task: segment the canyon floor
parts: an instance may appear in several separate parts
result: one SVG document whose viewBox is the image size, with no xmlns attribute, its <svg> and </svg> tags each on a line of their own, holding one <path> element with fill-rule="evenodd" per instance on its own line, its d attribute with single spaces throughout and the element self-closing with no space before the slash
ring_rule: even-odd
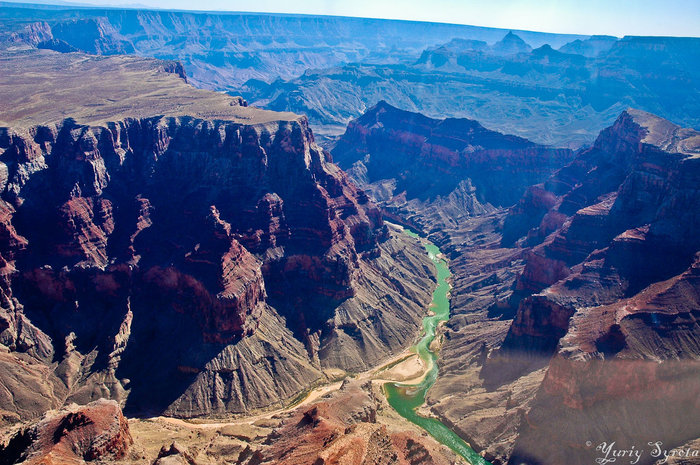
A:
<svg viewBox="0 0 700 465">
<path fill-rule="evenodd" d="M 302 401 L 289 407 L 233 419 L 196 419 L 184 420 L 170 417 L 130 418 L 129 425 L 134 441 L 133 448 L 121 462 L 131 464 L 151 464 L 156 460 L 162 446 L 176 442 L 186 449 L 198 464 L 219 463 L 256 463 L 246 461 L 246 457 L 252 457 L 257 451 L 264 456 L 275 440 L 273 432 L 303 412 L 307 412 L 330 403 L 343 402 L 347 396 L 347 392 L 360 390 L 375 403 L 376 416 L 371 423 L 373 428 L 386 428 L 388 432 L 416 435 L 437 455 L 436 462 L 443 456 L 455 464 L 467 464 L 463 459 L 435 441 L 420 428 L 412 424 L 396 413 L 388 403 L 381 387 L 386 382 L 419 383 L 426 371 L 426 367 L 416 355 L 408 350 L 384 362 L 378 367 L 359 374 L 343 375 L 343 380 L 322 385 L 310 391 Z M 371 454 L 366 454 L 361 463 L 375 463 Z M 323 445 L 317 443 L 318 452 L 322 451 Z M 411 463 L 434 463 L 427 461 Z"/>
<path fill-rule="evenodd" d="M 250 415 L 216 418 L 128 417 L 128 428 L 133 442 L 124 455 L 113 463 L 130 464 L 186 464 L 195 465 L 232 464 L 251 465 L 263 463 L 313 464 L 318 463 L 397 464 L 468 464 L 465 460 L 429 436 L 425 431 L 403 418 L 388 404 L 382 387 L 384 383 L 396 381 L 405 384 L 418 384 L 427 372 L 428 367 L 413 351 L 406 350 L 383 361 L 376 367 L 360 373 L 347 373 L 340 370 L 329 370 L 326 374 L 330 381 L 312 389 L 286 407 L 259 411 Z M 311 429 L 323 429 L 323 422 L 332 421 L 331 434 L 309 432 L 305 426 L 305 418 L 313 418 Z M 2 442 L 6 442 L 24 425 L 17 424 L 2 430 Z M 296 441 L 288 450 L 280 451 L 277 443 L 279 439 Z M 438 337 L 431 346 L 432 350 L 439 351 L 441 343 Z M 333 461 L 318 462 L 319 457 L 327 461 L 334 452 Z M 330 438 L 334 449 L 326 447 Z M 344 415 L 344 409 L 351 412 Z M 424 415 L 431 415 L 426 409 Z"/>
</svg>

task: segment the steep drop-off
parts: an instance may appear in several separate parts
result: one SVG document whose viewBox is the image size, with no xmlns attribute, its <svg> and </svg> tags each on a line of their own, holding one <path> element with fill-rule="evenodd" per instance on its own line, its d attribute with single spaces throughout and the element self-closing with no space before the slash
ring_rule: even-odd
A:
<svg viewBox="0 0 700 465">
<path fill-rule="evenodd" d="M 641 111 L 628 110 L 609 128 L 602 132 L 594 145 L 567 161 L 551 176 L 541 172 L 543 182 L 521 190 L 521 198 L 511 208 L 483 208 L 478 187 L 469 189 L 474 201 L 455 203 L 454 192 L 440 201 L 419 202 L 420 196 L 431 197 L 431 181 L 449 189 L 457 184 L 453 176 L 466 164 L 451 164 L 449 157 L 429 158 L 437 152 L 429 142 L 428 118 L 406 118 L 402 126 L 417 129 L 403 132 L 389 120 L 373 115 L 370 123 L 351 129 L 341 140 L 342 154 L 350 154 L 351 175 L 362 182 L 393 218 L 421 229 L 449 255 L 454 281 L 450 307 L 455 311 L 448 322 L 440 355 L 441 373 L 426 400 L 432 411 L 493 463 L 594 463 L 598 443 L 615 441 L 622 447 L 649 448 L 648 442 L 662 441 L 668 449 L 696 441 L 699 343 L 697 270 L 698 236 L 698 133 Z M 392 154 L 414 153 L 404 170 L 390 163 L 377 181 L 370 166 L 377 160 L 381 140 L 393 140 Z M 402 192 L 394 187 L 423 173 L 431 174 L 421 190 Z M 488 164 L 469 176 L 489 176 Z M 504 188 L 519 188 L 517 175 Z M 361 134 L 354 145 L 348 134 Z M 424 163 L 414 168 L 413 159 Z"/>
<path fill-rule="evenodd" d="M 498 356 L 496 366 L 510 357 L 553 357 L 509 463 L 552 463 L 565 458 L 570 463 L 588 463 L 601 453 L 581 442 L 582 432 L 593 445 L 614 441 L 622 447 L 641 448 L 659 440 L 669 448 L 678 447 L 700 435 L 696 420 L 700 407 L 697 401 L 700 390 L 700 282 L 697 278 L 700 244 L 697 233 L 700 222 L 700 134 L 641 111 L 629 110 L 621 115 L 613 126 L 602 132 L 594 146 L 538 188 L 552 195 L 555 202 L 523 240 L 534 244 L 510 304 L 519 305 L 517 314 Z M 523 220 L 520 211 L 529 203 L 524 198 L 508 219 L 513 225 Z M 551 217 L 558 218 L 559 223 L 550 234 L 541 230 Z M 556 438 L 557 448 L 551 447 L 543 438 Z M 638 463 L 654 463 L 649 453 Z"/>
<path fill-rule="evenodd" d="M 488 130 L 475 121 L 466 119 L 436 120 L 423 115 L 398 109 L 384 102 L 380 102 L 361 117 L 350 123 L 345 133 L 338 141 L 332 151 L 334 160 L 342 167 L 399 221 L 429 231 L 453 227 L 465 218 L 492 213 L 500 207 L 512 205 L 525 191 L 527 187 L 541 181 L 573 158 L 573 152 L 566 149 L 555 149 L 535 144 L 525 139 Z"/>
<path fill-rule="evenodd" d="M 305 118 L 290 114 L 276 114 L 245 107 L 240 99 L 193 89 L 166 63 L 126 57 L 103 58 L 50 52 L 26 52 L 2 58 L 17 74 L 40 61 L 46 65 L 33 79 L 18 84 L 35 96 L 52 95 L 53 106 L 20 100 L 11 75 L 3 85 L 3 128 L 0 132 L 2 172 L 2 344 L 2 393 L 7 418 L 29 418 L 69 401 L 84 403 L 103 396 L 125 402 L 127 410 L 186 416 L 234 413 L 282 403 L 324 377 L 324 368 L 361 371 L 405 346 L 415 335 L 434 277 L 417 243 L 396 236 L 384 227 L 379 210 L 356 188 L 315 143 Z"/>
</svg>

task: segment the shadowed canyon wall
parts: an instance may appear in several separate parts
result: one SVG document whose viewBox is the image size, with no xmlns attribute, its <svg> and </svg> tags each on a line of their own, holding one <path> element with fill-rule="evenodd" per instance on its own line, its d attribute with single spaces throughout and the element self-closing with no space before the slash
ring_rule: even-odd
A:
<svg viewBox="0 0 700 465">
<path fill-rule="evenodd" d="M 425 232 L 449 254 L 455 281 L 451 301 L 453 313 L 447 327 L 440 360 L 441 375 L 427 398 L 432 411 L 496 463 L 590 463 L 600 456 L 594 447 L 603 442 L 648 449 L 644 463 L 652 463 L 648 442 L 662 441 L 669 449 L 689 443 L 700 435 L 696 427 L 700 336 L 697 321 L 700 305 L 697 272 L 698 238 L 698 133 L 636 109 L 623 112 L 612 126 L 601 132 L 593 147 L 559 159 L 559 167 L 547 163 L 557 159 L 532 157 L 533 146 L 524 151 L 530 164 L 518 160 L 518 148 L 502 152 L 499 163 L 474 166 L 469 158 L 495 139 L 472 122 L 439 139 L 441 122 L 381 105 L 351 124 L 332 153 L 386 210 L 386 214 Z M 490 179 L 493 167 L 509 166 L 511 162 L 520 164 L 522 176 L 506 172 L 500 182 L 482 187 L 479 181 Z M 470 192 L 469 202 L 456 202 L 458 192 Z M 533 175 L 543 180 L 526 188 Z M 497 185 L 500 197 L 489 194 Z"/>
<path fill-rule="evenodd" d="M 318 148 L 304 117 L 276 115 L 240 106 L 235 99 L 221 111 L 232 113 L 227 119 L 184 116 L 127 117 L 102 124 L 86 124 L 70 118 L 55 123 L 4 128 L 0 132 L 2 171 L 2 324 L 1 329 L 4 396 L 9 416 L 30 417 L 68 401 L 83 403 L 103 396 L 125 402 L 127 410 L 187 416 L 244 411 L 284 402 L 323 377 L 325 367 L 361 371 L 405 346 L 414 336 L 434 279 L 420 245 L 387 230 L 377 209 Z M 140 80 L 161 76 L 160 63 L 128 58 L 96 59 L 45 53 L 43 59 L 64 63 L 48 73 L 45 84 L 62 79 L 62 67 L 91 66 L 114 69 L 116 82 L 132 83 L 137 94 Z M 171 72 L 151 111 L 191 91 L 181 78 Z M 78 98 L 61 87 L 66 105 Z M 99 108 L 109 114 L 113 104 L 108 101 Z M 101 88 L 109 96 L 114 81 Z M 193 108 L 200 115 L 215 108 Z"/>
</svg>

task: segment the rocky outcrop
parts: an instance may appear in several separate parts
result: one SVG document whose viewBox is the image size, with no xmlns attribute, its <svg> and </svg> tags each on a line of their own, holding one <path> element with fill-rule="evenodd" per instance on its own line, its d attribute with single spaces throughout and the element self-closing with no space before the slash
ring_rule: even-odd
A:
<svg viewBox="0 0 700 465">
<path fill-rule="evenodd" d="M 623 448 L 647 449 L 639 463 L 655 463 L 648 445 L 660 442 L 670 450 L 698 437 L 699 432 L 693 420 L 700 407 L 697 402 L 700 386 L 697 379 L 700 372 L 698 330 L 700 292 L 697 261 L 688 271 L 670 280 L 655 284 L 632 297 L 599 307 L 577 309 L 553 359 L 516 445 L 511 461 L 515 463 L 550 463 L 564 459 L 576 463 L 587 463 L 601 456 L 600 451 L 581 443 L 580 438 L 584 433 L 592 445 L 613 441 Z M 542 435 L 555 438 L 568 446 L 554 448 L 542 446 Z"/>
<path fill-rule="evenodd" d="M 2 256 L 4 269 L 1 335 L 8 367 L 20 366 L 26 358 L 35 369 L 19 378 L 11 373 L 0 378 L 8 390 L 10 410 L 24 419 L 68 401 L 84 403 L 102 397 L 117 399 L 132 411 L 188 416 L 240 412 L 284 402 L 323 377 L 322 368 L 362 370 L 404 347 L 414 336 L 434 278 L 418 242 L 402 238 L 386 229 L 378 210 L 315 143 L 305 117 L 269 114 L 205 91 L 193 90 L 165 64 L 129 58 L 98 59 L 36 52 L 37 59 L 49 62 L 45 86 L 57 86 L 55 106 L 76 117 L 48 123 L 53 111 L 26 113 L 0 132 L 3 189 Z M 132 84 L 130 99 L 146 93 L 133 118 L 124 116 L 124 107 L 107 100 L 84 113 L 82 102 L 85 82 L 72 82 L 56 61 L 82 67 L 94 93 L 122 93 L 121 85 Z M 33 406 L 20 394 L 22 383 L 40 384 L 39 377 L 47 378 L 52 392 Z M 163 116 L 178 94 L 192 115 Z M 105 81 L 99 71 L 114 70 L 121 82 Z M 15 118 L 17 106 L 2 118 Z"/>
<path fill-rule="evenodd" d="M 27 44 L 35 47 L 44 42 L 50 41 L 53 37 L 50 25 L 48 23 L 41 21 L 43 22 L 35 22 L 25 25 L 20 29 L 15 32 L 12 32 L 9 37 L 9 41 L 14 44 Z"/>
<path fill-rule="evenodd" d="M 613 36 L 598 35 L 594 35 L 585 40 L 577 39 L 562 46 L 558 50 L 561 52 L 569 54 L 577 54 L 589 57 L 594 58 L 603 53 L 608 51 L 619 39 Z"/>
<path fill-rule="evenodd" d="M 521 38 L 510 30 L 502 39 L 491 46 L 492 53 L 499 55 L 512 55 L 520 53 L 528 53 L 533 49 Z"/>
<path fill-rule="evenodd" d="M 196 462 L 192 455 L 188 452 L 186 448 L 174 441 L 169 447 L 163 446 L 160 451 L 157 458 L 153 464 L 156 465 L 196 465 Z"/>
<path fill-rule="evenodd" d="M 680 272 L 689 265 L 698 246 L 691 231 L 698 221 L 693 205 L 697 202 L 692 184 L 697 172 L 697 134 L 645 113 L 631 110 L 622 114 L 612 127 L 602 132 L 595 145 L 542 185 L 531 189 L 505 220 L 509 238 L 504 237 L 505 244 L 515 236 L 528 236 L 521 243 L 535 246 L 518 285 L 518 290 L 536 293 L 575 272 L 579 275 L 577 286 L 582 286 L 581 280 L 594 281 L 598 278 L 587 279 L 601 263 L 604 269 L 614 268 L 623 281 L 618 297 L 635 293 L 653 282 L 663 280 Z M 631 257 L 638 256 L 654 261 L 663 255 L 675 259 L 660 261 L 650 269 L 643 271 Z M 537 212 L 524 222 L 523 212 Z M 613 287 L 605 285 L 605 280 L 597 280 L 612 293 Z M 588 263 L 579 269 L 575 266 L 584 262 Z M 605 297 L 601 297 L 598 303 L 604 303 Z M 619 283 L 612 282 L 615 289 Z"/>
<path fill-rule="evenodd" d="M 458 39 L 454 39 L 445 44 L 425 50 L 415 64 L 421 68 L 444 71 L 463 72 L 466 67 L 473 67 L 482 71 L 494 71 L 507 64 L 509 60 L 516 60 L 515 54 L 529 54 L 533 48 L 517 35 L 510 31 L 499 40 L 490 45 L 483 41 Z M 549 47 L 546 43 L 543 47 Z"/>
<path fill-rule="evenodd" d="M 346 132 L 332 150 L 334 159 L 342 168 L 352 168 L 351 174 L 362 170 L 363 176 L 355 176 L 359 182 L 387 184 L 387 180 L 394 180 L 391 185 L 392 193 L 383 197 L 402 197 L 406 200 L 434 201 L 438 198 L 453 205 L 463 214 L 481 214 L 496 206 L 509 206 L 519 198 L 528 186 L 546 178 L 549 174 L 572 159 L 573 152 L 563 149 L 551 149 L 520 138 L 488 130 L 475 121 L 464 119 L 435 120 L 416 113 L 400 110 L 384 102 L 380 102 L 361 117 L 349 124 Z"/>
<path fill-rule="evenodd" d="M 697 272 L 699 243 L 694 231 L 698 226 L 699 134 L 643 112 L 628 109 L 610 129 L 603 131 L 593 146 L 543 184 L 533 188 L 511 212 L 510 225 L 521 224 L 520 245 L 534 244 L 510 302 L 518 306 L 517 314 L 500 349 L 488 360 L 482 373 L 488 377 L 504 370 L 504 360 L 519 360 L 520 370 L 511 367 L 511 381 L 523 375 L 522 356 L 549 367 L 525 420 L 509 463 L 589 463 L 601 454 L 592 445 L 614 442 L 621 447 L 642 449 L 659 440 L 672 449 L 700 435 L 691 418 L 698 413 L 700 330 L 696 320 L 700 306 Z M 524 233 L 523 212 L 538 211 L 533 228 Z M 653 463 L 655 459 L 647 453 L 638 463 Z M 558 228 L 546 223 L 546 218 L 557 218 Z"/>
<path fill-rule="evenodd" d="M 41 49 L 47 49 L 65 53 L 75 52 L 79 51 L 96 54 L 120 54 L 135 53 L 132 44 L 119 34 L 105 17 L 97 17 L 96 18 L 76 19 L 51 25 L 45 21 L 29 23 L 17 31 L 10 34 L 9 40 L 12 44 L 21 45 L 29 45 Z"/>
<path fill-rule="evenodd" d="M 93 54 L 133 54 L 135 51 L 133 45 L 114 28 L 107 18 L 103 17 L 94 18 L 76 19 L 54 24 L 51 28 L 53 38 L 61 43 L 68 44 L 76 50 Z"/>
<path fill-rule="evenodd" d="M 271 448 L 263 453 L 262 461 L 283 464 L 308 465 L 343 463 L 360 465 L 377 463 L 386 464 L 441 464 L 454 463 L 449 453 L 431 440 L 422 437 L 412 431 L 399 431 L 377 421 L 379 400 L 375 398 L 370 385 L 361 385 L 346 382 L 339 393 L 328 399 L 300 409 L 275 431 Z"/>
<path fill-rule="evenodd" d="M 116 402 L 102 399 L 83 406 L 72 405 L 59 411 L 47 412 L 42 419 L 33 425 L 19 431 L 4 446 L 0 446 L 0 462 L 10 464 L 14 463 L 33 464 L 81 464 L 85 462 L 115 460 L 123 458 L 133 442 L 128 423 Z"/>
</svg>

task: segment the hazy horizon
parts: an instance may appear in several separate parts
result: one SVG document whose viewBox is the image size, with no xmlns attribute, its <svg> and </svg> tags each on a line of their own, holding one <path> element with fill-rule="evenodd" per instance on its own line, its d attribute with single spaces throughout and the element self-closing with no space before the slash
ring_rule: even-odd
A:
<svg viewBox="0 0 700 465">
<path fill-rule="evenodd" d="M 279 0 L 259 0 L 253 4 L 239 0 L 200 0 L 194 8 L 188 0 L 139 0 L 133 3 L 107 0 L 67 1 L 38 0 L 34 2 L 17 0 L 4 0 L 14 3 L 36 3 L 71 6 L 130 8 L 144 8 L 217 12 L 270 13 L 339 16 L 433 22 L 566 34 L 623 36 L 627 35 L 700 37 L 700 0 L 669 0 L 663 3 L 653 0 L 591 0 L 584 2 L 573 0 L 503 0 L 487 3 L 481 0 L 435 0 L 429 3 L 418 0 L 408 0 L 401 2 L 373 0 L 358 0 L 352 3 L 338 0 L 310 0 L 301 5 Z"/>
</svg>

